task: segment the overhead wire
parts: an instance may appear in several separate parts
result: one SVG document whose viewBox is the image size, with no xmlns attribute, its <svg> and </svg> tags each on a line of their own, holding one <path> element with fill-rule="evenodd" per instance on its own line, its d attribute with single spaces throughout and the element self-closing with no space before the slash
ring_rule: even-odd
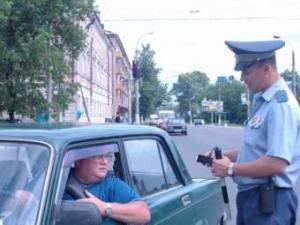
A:
<svg viewBox="0 0 300 225">
<path fill-rule="evenodd" d="M 296 17 L 213 17 L 193 18 L 189 18 L 177 17 L 179 18 L 173 17 L 174 18 L 169 17 L 171 18 L 131 18 L 111 19 L 102 19 L 103 22 L 143 22 L 162 21 L 188 21 L 228 21 L 233 20 L 231 21 L 238 20 L 296 20 L 294 21 L 300 20 L 300 18 Z"/>
</svg>

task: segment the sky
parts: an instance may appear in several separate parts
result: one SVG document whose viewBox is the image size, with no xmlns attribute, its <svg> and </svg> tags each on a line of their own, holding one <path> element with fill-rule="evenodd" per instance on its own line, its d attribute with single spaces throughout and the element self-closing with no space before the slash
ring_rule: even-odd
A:
<svg viewBox="0 0 300 225">
<path fill-rule="evenodd" d="M 100 18 L 105 28 L 119 35 L 128 56 L 132 61 L 136 49 L 141 49 L 143 44 L 150 44 L 151 48 L 156 53 L 154 59 L 158 67 L 162 69 L 159 79 L 171 88 L 173 83 L 176 82 L 179 74 L 197 70 L 207 74 L 211 83 L 215 82 L 218 76 L 226 76 L 233 75 L 236 79 L 240 79 L 240 73 L 233 70 L 235 61 L 233 53 L 224 44 L 224 40 L 265 40 L 272 39 L 274 35 L 280 36 L 287 41 L 286 46 L 277 52 L 277 61 L 279 72 L 292 68 L 292 52 L 294 50 L 296 70 L 300 72 L 300 0 L 295 0 L 95 0 L 101 13 Z"/>
</svg>

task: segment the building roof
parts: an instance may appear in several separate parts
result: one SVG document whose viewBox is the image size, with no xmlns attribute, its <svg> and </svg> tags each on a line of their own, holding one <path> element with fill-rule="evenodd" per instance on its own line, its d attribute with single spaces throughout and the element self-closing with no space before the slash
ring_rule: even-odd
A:
<svg viewBox="0 0 300 225">
<path fill-rule="evenodd" d="M 120 38 L 119 35 L 116 34 L 110 31 L 106 30 L 105 29 L 105 33 L 108 38 L 116 40 L 117 43 L 119 48 L 120 48 L 121 51 L 124 59 L 129 66 L 131 65 L 130 61 L 124 47 Z"/>
</svg>

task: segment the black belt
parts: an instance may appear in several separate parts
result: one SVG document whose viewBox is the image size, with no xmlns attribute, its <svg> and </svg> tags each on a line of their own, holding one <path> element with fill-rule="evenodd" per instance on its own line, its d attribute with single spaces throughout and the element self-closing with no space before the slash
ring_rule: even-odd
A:
<svg viewBox="0 0 300 225">
<path fill-rule="evenodd" d="M 274 186 L 275 189 L 279 189 L 288 190 L 293 190 L 293 188 L 291 187 L 282 187 Z"/>
<path fill-rule="evenodd" d="M 293 188 L 291 187 L 282 187 L 274 186 L 274 189 L 283 190 L 293 190 Z M 266 184 L 259 184 L 259 185 L 253 188 L 246 190 L 244 191 L 251 191 L 261 188 L 259 187 Z M 242 192 L 244 192 L 243 190 Z"/>
</svg>

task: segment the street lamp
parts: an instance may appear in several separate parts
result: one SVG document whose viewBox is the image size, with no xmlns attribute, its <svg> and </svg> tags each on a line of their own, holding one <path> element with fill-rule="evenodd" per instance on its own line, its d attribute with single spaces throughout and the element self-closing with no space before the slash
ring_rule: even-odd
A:
<svg viewBox="0 0 300 225">
<path fill-rule="evenodd" d="M 276 35 L 272 36 L 277 39 L 282 39 L 286 41 L 290 46 L 292 53 L 292 76 L 293 82 L 292 80 L 293 85 L 292 87 L 292 91 L 296 99 L 297 96 L 296 89 L 297 83 L 296 85 L 296 80 L 295 65 L 295 58 L 294 49 L 292 44 L 289 40 L 285 38 L 284 39 L 281 37 Z"/>
<path fill-rule="evenodd" d="M 135 122 L 136 124 L 140 124 L 139 100 L 140 95 L 139 92 L 139 77 L 134 77 L 135 81 L 135 89 L 136 107 Z M 138 49 L 139 42 L 140 42 L 142 38 L 148 35 L 151 35 L 155 32 L 147 32 L 142 35 L 137 39 L 135 53 L 133 64 L 133 70 L 134 70 L 138 69 L 134 67 L 138 66 L 137 65 Z"/>
</svg>

